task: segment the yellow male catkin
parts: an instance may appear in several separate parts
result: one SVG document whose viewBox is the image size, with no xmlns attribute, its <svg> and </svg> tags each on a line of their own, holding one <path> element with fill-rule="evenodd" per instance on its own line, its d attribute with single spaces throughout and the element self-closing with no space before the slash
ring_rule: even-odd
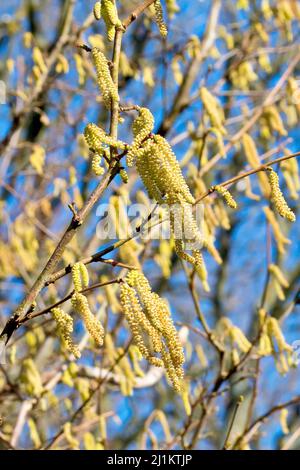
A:
<svg viewBox="0 0 300 470">
<path fill-rule="evenodd" d="M 246 353 L 249 351 L 252 345 L 248 340 L 244 334 L 241 329 L 234 325 L 232 323 L 228 318 L 222 317 L 218 322 L 216 326 L 215 331 L 216 338 L 220 343 L 223 348 L 229 348 L 231 353 L 231 358 L 234 364 L 239 362 L 239 352 Z"/>
<path fill-rule="evenodd" d="M 83 289 L 88 286 L 89 282 L 89 277 L 88 272 L 86 267 L 82 262 L 78 262 L 73 265 L 72 270 L 72 278 L 74 286 L 75 292 L 79 292 Z"/>
<path fill-rule="evenodd" d="M 284 337 L 277 319 L 273 317 L 268 317 L 266 324 L 268 333 L 271 339 L 271 340 L 275 339 L 278 347 L 279 352 L 289 351 L 290 352 L 292 348 L 287 344 Z"/>
<path fill-rule="evenodd" d="M 66 422 L 63 427 L 64 432 L 64 436 L 69 445 L 70 445 L 71 449 L 78 449 L 80 444 L 78 440 L 73 436 L 72 431 L 72 426 L 70 422 Z"/>
<path fill-rule="evenodd" d="M 269 337 L 272 346 L 272 352 L 278 372 L 283 375 L 289 371 L 290 367 L 294 365 L 293 355 L 293 351 L 292 347 L 288 344 L 286 342 L 277 319 L 273 317 L 268 317 L 265 324 L 266 328 L 266 332 Z"/>
<path fill-rule="evenodd" d="M 83 60 L 80 54 L 75 53 L 73 57 L 74 57 L 76 68 L 78 75 L 78 79 L 79 85 L 83 85 L 85 82 L 86 76 L 86 72 Z"/>
<path fill-rule="evenodd" d="M 75 309 L 80 315 L 82 318 L 86 328 L 91 337 L 92 337 L 98 346 L 102 346 L 103 344 L 104 336 L 105 332 L 103 327 L 99 320 L 96 319 L 90 310 L 89 304 L 87 298 L 82 294 L 78 292 L 75 292 L 71 299 L 72 304 Z"/>
<path fill-rule="evenodd" d="M 245 133 L 242 138 L 242 143 L 245 154 L 248 161 L 251 167 L 255 169 L 261 165 L 261 163 L 255 143 L 253 139 L 250 135 Z M 268 180 L 264 172 L 258 172 L 257 174 L 261 191 L 264 196 L 269 197 L 269 189 Z"/>
<path fill-rule="evenodd" d="M 89 123 L 86 127 L 84 131 L 84 135 L 86 142 L 90 148 L 97 152 L 101 155 L 103 154 L 105 149 L 103 146 L 106 145 L 114 148 L 118 148 L 123 150 L 126 148 L 126 144 L 121 141 L 117 141 L 105 133 L 105 131 L 94 123 Z"/>
<path fill-rule="evenodd" d="M 234 326 L 232 326 L 229 332 L 232 342 L 237 345 L 240 350 L 245 353 L 246 353 L 250 350 L 251 346 L 251 344 L 248 340 L 244 334 L 238 327 Z"/>
<path fill-rule="evenodd" d="M 272 169 L 268 167 L 267 172 L 268 178 L 271 190 L 271 199 L 278 213 L 284 218 L 294 223 L 296 219 L 295 215 L 289 207 L 280 189 L 279 182 L 279 178 L 276 172 Z"/>
<path fill-rule="evenodd" d="M 156 0 L 154 1 L 155 15 L 156 23 L 157 23 L 160 33 L 162 37 L 166 37 L 168 33 L 167 27 L 164 20 L 163 13 L 162 5 L 160 0 Z"/>
<path fill-rule="evenodd" d="M 284 254 L 286 252 L 285 245 L 287 245 L 291 244 L 291 241 L 287 238 L 285 236 L 282 232 L 279 224 L 276 218 L 274 213 L 269 207 L 265 206 L 263 209 L 267 219 L 271 226 L 273 230 L 274 237 L 276 241 L 278 250 L 280 254 Z"/>
<path fill-rule="evenodd" d="M 137 107 L 138 115 L 135 119 L 132 126 L 132 130 L 134 138 L 133 142 L 129 149 L 127 156 L 127 163 L 129 167 L 133 166 L 135 159 L 137 153 L 140 147 L 143 142 L 149 135 L 152 131 L 154 127 L 154 118 L 151 112 L 147 108 L 143 108 Z"/>
<path fill-rule="evenodd" d="M 167 202 L 167 204 L 174 204 L 179 203 L 179 197 L 192 205 L 195 201 L 185 181 L 175 155 L 167 141 L 162 136 L 156 135 L 150 140 L 138 151 L 136 163 L 137 169 L 148 192 L 150 198 L 154 198 L 160 203 Z"/>
<path fill-rule="evenodd" d="M 129 180 L 128 175 L 125 169 L 123 168 L 122 168 L 119 173 L 122 180 L 124 184 L 127 184 Z"/>
<path fill-rule="evenodd" d="M 233 198 L 230 192 L 225 187 L 220 185 L 217 185 L 212 188 L 223 197 L 227 205 L 233 209 L 235 209 L 237 208 L 237 204 L 235 200 Z"/>
<path fill-rule="evenodd" d="M 118 17 L 118 14 L 115 2 L 115 0 L 102 0 L 101 7 L 101 14 L 105 23 L 107 31 L 107 37 L 109 41 L 113 41 L 114 40 L 115 32 L 115 27 L 119 25 L 121 25 L 121 23 Z"/>
<path fill-rule="evenodd" d="M 51 312 L 56 322 L 58 329 L 60 335 L 64 343 L 67 350 L 73 354 L 76 358 L 80 358 L 81 354 L 77 346 L 73 342 L 72 338 L 73 328 L 73 318 L 68 314 L 59 308 L 52 308 Z"/>
<path fill-rule="evenodd" d="M 97 78 L 97 83 L 101 93 L 102 93 L 103 101 L 106 108 L 110 109 L 112 102 L 119 102 L 119 97 L 116 85 L 114 83 L 111 76 L 109 67 L 108 62 L 105 56 L 98 48 L 94 47 L 91 51 L 92 60 L 95 67 Z"/>
<path fill-rule="evenodd" d="M 265 109 L 264 114 L 269 124 L 270 128 L 274 131 L 279 133 L 280 135 L 285 136 L 287 135 L 287 132 L 285 128 L 281 117 L 276 106 L 269 106 L 269 107 Z"/>
<path fill-rule="evenodd" d="M 92 164 L 92 169 L 93 173 L 97 176 L 102 176 L 105 171 L 103 167 L 101 167 L 102 156 L 99 152 L 95 152 L 93 153 Z"/>
<path fill-rule="evenodd" d="M 166 0 L 166 5 L 168 14 L 170 17 L 171 18 L 177 13 L 180 11 L 180 8 L 176 2 L 176 0 Z"/>
<path fill-rule="evenodd" d="M 26 392 L 32 396 L 38 397 L 42 395 L 43 390 L 43 386 L 41 377 L 36 365 L 31 358 L 28 358 L 23 361 L 22 368 L 21 378 L 21 382 L 24 383 Z"/>
<path fill-rule="evenodd" d="M 153 355 L 148 346 L 145 342 L 143 335 L 143 330 L 145 327 L 145 316 L 141 308 L 138 298 L 136 297 L 134 289 L 130 287 L 127 283 L 122 283 L 120 290 L 120 299 L 124 314 L 129 325 L 135 344 L 138 348 L 144 358 L 148 360 L 150 364 L 154 365 L 158 367 L 163 367 L 163 363 L 161 359 Z"/>
<path fill-rule="evenodd" d="M 214 127 L 220 131 L 224 135 L 226 135 L 226 130 L 223 125 L 224 121 L 224 115 L 222 110 L 218 102 L 214 96 L 210 92 L 207 88 L 203 87 L 200 90 L 200 97 L 202 101 L 205 110 L 211 122 L 212 127 Z"/>
<path fill-rule="evenodd" d="M 183 371 L 184 355 L 181 343 L 174 325 L 167 305 L 164 300 L 152 291 L 148 281 L 142 273 L 136 270 L 132 270 L 127 275 L 124 283 L 122 283 L 120 297 L 123 310 L 130 327 L 136 345 L 143 356 L 152 364 L 159 367 L 164 367 L 168 378 L 176 391 L 180 392 L 183 376 Z M 148 337 L 146 341 L 145 333 Z"/>
<path fill-rule="evenodd" d="M 169 206 L 171 227 L 175 241 L 175 250 L 178 256 L 194 265 L 201 279 L 206 290 L 208 290 L 207 277 L 205 266 L 199 250 L 203 244 L 203 238 L 198 228 L 193 213 L 193 205 L 195 201 L 186 182 L 181 170 L 180 166 L 170 145 L 164 137 L 151 134 L 154 126 L 154 119 L 150 111 L 145 108 L 137 108 L 139 114 L 133 124 L 133 131 L 134 139 L 132 144 L 128 153 L 128 165 L 131 166 L 135 160 L 137 170 L 147 190 L 149 197 L 154 199 L 159 203 L 165 203 Z M 192 255 L 186 254 L 184 248 L 186 243 L 193 244 L 194 249 Z"/>
<path fill-rule="evenodd" d="M 39 68 L 42 73 L 46 73 L 48 69 L 47 68 L 46 64 L 41 51 L 38 47 L 35 47 L 33 48 L 32 57 L 35 63 Z"/>
<path fill-rule="evenodd" d="M 269 267 L 269 272 L 276 278 L 280 285 L 286 288 L 290 287 L 289 286 L 289 283 L 287 279 L 285 277 L 278 265 L 272 264 L 270 264 Z"/>
<path fill-rule="evenodd" d="M 97 1 L 94 5 L 93 9 L 93 13 L 96 20 L 100 20 L 101 18 L 101 1 Z"/>
<path fill-rule="evenodd" d="M 288 409 L 285 408 L 281 410 L 280 415 L 280 423 L 282 431 L 285 434 L 289 434 L 290 430 L 289 430 L 287 418 L 288 418 Z"/>
</svg>

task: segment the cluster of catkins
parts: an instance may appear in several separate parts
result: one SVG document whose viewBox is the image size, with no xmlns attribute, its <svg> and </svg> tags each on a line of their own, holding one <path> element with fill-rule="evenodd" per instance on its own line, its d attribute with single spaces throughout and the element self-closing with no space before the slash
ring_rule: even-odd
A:
<svg viewBox="0 0 300 470">
<path fill-rule="evenodd" d="M 220 348 L 224 350 L 224 354 L 223 369 L 227 368 L 229 364 L 236 366 L 240 361 L 240 357 L 241 353 L 247 354 L 251 347 L 251 344 L 246 337 L 241 329 L 234 325 L 232 323 L 229 318 L 223 317 L 218 321 L 214 333 L 214 337 L 216 344 L 218 344 Z M 225 370 L 222 371 L 226 374 Z"/>
<path fill-rule="evenodd" d="M 132 270 L 127 275 L 123 283 L 121 284 L 120 295 L 121 304 L 132 333 L 135 343 L 144 358 L 151 364 L 158 367 L 164 367 L 167 377 L 176 391 L 182 392 L 183 371 L 184 355 L 182 346 L 170 314 L 167 304 L 156 293 L 152 292 L 150 285 L 144 275 L 139 270 Z"/>
<path fill-rule="evenodd" d="M 293 353 L 292 347 L 288 344 L 286 342 L 277 319 L 268 315 L 264 309 L 260 309 L 259 312 L 260 334 L 258 349 L 258 354 L 261 356 L 266 356 L 273 355 L 277 369 L 280 374 L 284 374 L 288 372 L 290 368 L 294 366 Z"/>
<path fill-rule="evenodd" d="M 113 41 L 115 36 L 115 28 L 122 26 L 122 24 L 118 17 L 118 14 L 116 5 L 115 0 L 102 0 L 96 2 L 93 9 L 94 16 L 96 20 L 100 20 L 102 16 L 105 23 L 107 32 L 107 37 L 109 41 Z"/>
<path fill-rule="evenodd" d="M 84 131 L 84 138 L 92 153 L 92 170 L 95 175 L 99 176 L 103 174 L 105 170 L 101 165 L 103 156 L 107 162 L 110 157 L 110 148 L 118 148 L 123 150 L 126 148 L 126 144 L 121 141 L 116 141 L 106 134 L 104 130 L 95 124 L 90 122 L 86 127 Z M 123 180 L 126 179 L 126 175 L 127 174 L 123 175 Z"/>
<path fill-rule="evenodd" d="M 115 31 L 116 27 L 122 27 L 122 23 L 119 18 L 115 0 L 99 0 L 94 4 L 93 11 L 94 17 L 98 22 L 102 17 L 106 26 L 107 33 L 107 37 L 109 41 L 113 41 L 115 36 Z M 155 20 L 159 29 L 160 33 L 162 37 L 166 37 L 168 32 L 167 27 L 164 20 L 163 13 L 162 5 L 160 0 L 155 0 L 154 3 Z M 168 5 L 168 10 L 175 12 L 179 10 L 176 9 L 177 5 Z"/>
<path fill-rule="evenodd" d="M 195 201 L 183 176 L 179 164 L 171 147 L 165 138 L 159 135 L 152 134 L 154 126 L 154 119 L 152 114 L 147 108 L 137 107 L 138 115 L 134 121 L 132 129 L 134 138 L 127 155 L 127 163 L 130 168 L 135 164 L 138 172 L 147 190 L 149 197 L 154 199 L 161 204 L 165 204 L 169 207 L 171 228 L 175 241 L 175 250 L 178 256 L 194 265 L 204 284 L 207 285 L 206 278 L 207 276 L 200 248 L 204 242 L 193 215 L 193 205 Z M 184 251 L 185 243 L 192 243 L 195 247 L 190 255 Z"/>
</svg>

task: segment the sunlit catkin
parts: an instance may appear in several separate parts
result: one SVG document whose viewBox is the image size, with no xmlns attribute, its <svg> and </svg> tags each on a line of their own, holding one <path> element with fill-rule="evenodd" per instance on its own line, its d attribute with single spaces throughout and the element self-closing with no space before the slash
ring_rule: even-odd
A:
<svg viewBox="0 0 300 470">
<path fill-rule="evenodd" d="M 280 423 L 282 431 L 285 434 L 289 434 L 290 430 L 289 430 L 287 418 L 288 418 L 288 410 L 289 409 L 285 408 L 281 410 L 280 415 Z"/>
<path fill-rule="evenodd" d="M 101 7 L 101 14 L 106 26 L 107 32 L 107 37 L 109 41 L 113 41 L 114 40 L 115 32 L 115 28 L 116 26 L 121 24 L 118 17 L 118 14 L 115 2 L 115 0 L 102 0 Z"/>
<path fill-rule="evenodd" d="M 41 73 L 46 73 L 48 69 L 47 68 L 46 64 L 41 51 L 38 47 L 34 47 L 32 53 L 32 57 L 35 63 L 38 67 L 40 69 Z"/>
<path fill-rule="evenodd" d="M 101 93 L 102 93 L 103 101 L 106 108 L 110 109 L 112 102 L 119 102 L 119 97 L 118 92 L 116 86 L 113 81 L 111 76 L 109 67 L 108 62 L 105 56 L 98 48 L 94 47 L 91 52 L 93 63 L 95 67 L 97 78 L 97 83 Z"/>
<path fill-rule="evenodd" d="M 267 219 L 271 226 L 273 230 L 274 237 L 277 244 L 277 247 L 280 254 L 284 254 L 286 252 L 285 245 L 287 245 L 291 244 L 291 242 L 282 232 L 279 224 L 277 220 L 276 219 L 274 212 L 267 206 L 266 205 L 263 209 Z"/>
<path fill-rule="evenodd" d="M 261 164 L 261 163 L 256 146 L 255 142 L 250 135 L 245 133 L 242 138 L 242 143 L 245 154 L 250 166 L 254 169 L 258 168 Z M 268 180 L 264 172 L 258 172 L 257 174 L 261 191 L 264 196 L 269 197 L 269 193 L 270 193 L 269 189 Z"/>
<path fill-rule="evenodd" d="M 101 18 L 101 1 L 97 1 L 94 5 L 93 9 L 93 13 L 96 20 L 100 20 Z"/>
<path fill-rule="evenodd" d="M 143 331 L 145 327 L 145 315 L 142 309 L 138 299 L 133 288 L 129 286 L 126 282 L 121 284 L 120 293 L 120 299 L 124 314 L 129 325 L 135 344 L 138 348 L 144 358 L 148 360 L 152 365 L 159 367 L 163 367 L 163 363 L 161 359 L 153 355 L 152 351 L 149 351 L 149 347 L 145 342 L 143 335 Z"/>
<path fill-rule="evenodd" d="M 92 159 L 92 163 L 91 167 L 93 172 L 96 176 L 102 176 L 105 171 L 103 167 L 101 167 L 102 155 L 98 152 L 94 152 L 93 155 Z"/>
<path fill-rule="evenodd" d="M 104 329 L 102 325 L 98 319 L 96 319 L 90 310 L 89 304 L 87 298 L 82 294 L 76 291 L 71 298 L 72 305 L 82 318 L 86 328 L 91 337 L 92 337 L 98 346 L 102 346 L 104 338 Z"/>
<path fill-rule="evenodd" d="M 282 119 L 280 115 L 276 106 L 271 106 L 267 108 L 266 108 L 264 112 L 264 116 L 265 116 L 272 131 L 278 132 L 280 135 L 285 136 L 287 135 L 287 131 L 284 127 Z"/>
<path fill-rule="evenodd" d="M 158 203 L 166 202 L 169 204 L 174 204 L 179 203 L 179 197 L 182 196 L 183 200 L 191 204 L 195 202 L 185 181 L 175 155 L 167 141 L 162 136 L 156 135 L 150 140 L 138 151 L 136 163 L 137 170 L 141 177 L 150 197 L 156 199 Z"/>
<path fill-rule="evenodd" d="M 57 325 L 59 333 L 62 339 L 67 350 L 73 354 L 75 358 L 80 358 L 81 354 L 77 346 L 73 342 L 72 338 L 73 328 L 73 318 L 68 314 L 59 308 L 53 308 L 51 311 Z"/>
<path fill-rule="evenodd" d="M 21 382 L 24 383 L 26 392 L 32 396 L 38 397 L 42 395 L 43 389 L 42 379 L 35 363 L 31 358 L 27 358 L 23 361 L 22 365 Z"/>
<path fill-rule="evenodd" d="M 289 207 L 280 189 L 279 182 L 279 178 L 276 172 L 272 169 L 268 167 L 267 172 L 268 178 L 271 190 L 271 199 L 277 212 L 284 218 L 294 223 L 296 219 L 295 215 Z"/>
<path fill-rule="evenodd" d="M 120 297 L 123 310 L 129 324 L 135 343 L 144 357 L 152 364 L 160 367 L 164 366 L 167 375 L 175 390 L 180 391 L 183 372 L 184 355 L 181 343 L 174 325 L 167 305 L 164 300 L 152 291 L 148 281 L 142 273 L 136 270 L 132 270 L 127 275 L 125 281 L 121 286 L 121 293 Z M 144 338 L 145 332 L 149 338 Z"/>
<path fill-rule="evenodd" d="M 230 192 L 225 187 L 220 185 L 217 185 L 213 187 L 214 190 L 223 197 L 227 205 L 233 209 L 235 209 L 237 208 L 237 204 L 235 200 L 233 198 Z"/>
<path fill-rule="evenodd" d="M 269 271 L 276 279 L 279 283 L 279 284 L 285 288 L 287 288 L 289 287 L 289 283 L 287 279 L 285 277 L 278 265 L 272 264 L 270 264 L 269 267 Z"/>
<path fill-rule="evenodd" d="M 98 151 L 99 153 L 103 153 L 104 149 L 103 144 L 114 148 L 118 148 L 123 150 L 126 148 L 126 144 L 124 142 L 117 140 L 117 141 L 105 133 L 105 131 L 100 127 L 93 123 L 89 123 L 86 127 L 84 131 L 84 136 L 87 143 L 89 147 L 93 149 L 94 151 Z"/>
<path fill-rule="evenodd" d="M 228 318 L 222 317 L 217 323 L 215 331 L 215 335 L 217 340 L 223 348 L 230 350 L 233 363 L 239 362 L 239 352 L 248 353 L 251 347 L 251 344 L 246 337 L 241 329 L 234 325 L 232 323 Z"/>
<path fill-rule="evenodd" d="M 203 86 L 200 90 L 200 97 L 202 101 L 205 110 L 211 122 L 211 125 L 217 129 L 224 135 L 227 133 L 223 125 L 224 121 L 224 117 L 223 112 L 218 102 L 208 89 Z"/>
<path fill-rule="evenodd" d="M 146 108 L 137 107 L 138 115 L 133 122 L 132 129 L 134 139 L 130 148 L 127 155 L 127 163 L 129 167 L 133 165 L 135 161 L 136 155 L 140 147 L 143 142 L 149 135 L 153 131 L 154 125 L 154 118 L 151 112 Z"/>
<path fill-rule="evenodd" d="M 297 200 L 299 197 L 298 193 L 300 189 L 299 166 L 296 158 L 292 158 L 287 160 L 286 160 L 281 163 L 281 167 L 283 174 L 284 177 L 292 199 Z M 292 152 L 286 151 L 285 154 L 289 154 Z"/>
<path fill-rule="evenodd" d="M 125 169 L 123 168 L 122 168 L 119 173 L 122 180 L 124 184 L 127 184 L 129 179 L 128 176 L 128 175 Z"/>
<path fill-rule="evenodd" d="M 80 292 L 83 288 L 87 287 L 89 283 L 89 277 L 88 272 L 86 267 L 82 262 L 78 262 L 73 265 L 72 270 L 72 278 L 74 286 L 74 288 L 76 292 Z"/>
<path fill-rule="evenodd" d="M 155 15 L 156 23 L 157 23 L 160 33 L 162 37 L 166 37 L 168 33 L 167 27 L 164 20 L 163 13 L 162 5 L 160 0 L 156 0 L 154 1 Z"/>
<path fill-rule="evenodd" d="M 177 3 L 176 0 L 166 0 L 166 5 L 168 14 L 170 17 L 171 18 L 177 13 L 180 11 L 180 8 Z"/>
<path fill-rule="evenodd" d="M 276 341 L 279 352 L 289 351 L 287 352 L 289 352 L 293 349 L 286 342 L 277 319 L 273 317 L 268 317 L 266 324 L 268 333 L 271 339 Z"/>
</svg>

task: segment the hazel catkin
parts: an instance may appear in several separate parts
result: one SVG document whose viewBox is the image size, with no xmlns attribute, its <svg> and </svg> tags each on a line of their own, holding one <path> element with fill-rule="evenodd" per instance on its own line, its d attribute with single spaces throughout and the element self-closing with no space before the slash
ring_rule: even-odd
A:
<svg viewBox="0 0 300 470">
<path fill-rule="evenodd" d="M 97 48 L 93 47 L 91 51 L 92 60 L 96 71 L 97 79 L 97 83 L 101 93 L 102 93 L 103 101 L 106 108 L 110 109 L 112 102 L 119 102 L 119 97 L 116 85 L 114 83 L 111 76 L 109 67 L 108 62 L 104 54 Z"/>
<path fill-rule="evenodd" d="M 86 267 L 82 262 L 78 262 L 73 265 L 72 270 L 72 276 L 75 292 L 79 292 L 84 288 L 88 286 L 89 282 L 89 277 L 88 272 Z"/>
<path fill-rule="evenodd" d="M 162 37 L 166 37 L 168 33 L 168 30 L 164 20 L 163 13 L 162 5 L 160 0 L 156 0 L 154 1 L 155 15 L 155 19 L 161 35 Z"/>
<path fill-rule="evenodd" d="M 56 322 L 58 329 L 60 335 L 64 343 L 67 350 L 73 354 L 75 358 L 80 358 L 81 354 L 77 346 L 73 342 L 72 338 L 73 328 L 73 318 L 68 314 L 59 308 L 52 308 L 51 312 Z"/>
<path fill-rule="evenodd" d="M 230 192 L 225 187 L 220 185 L 217 185 L 212 188 L 223 197 L 227 205 L 233 209 L 235 209 L 237 208 L 237 204 L 235 200 L 233 198 Z"/>
<path fill-rule="evenodd" d="M 101 18 L 101 1 L 97 1 L 94 5 L 93 9 L 93 13 L 96 20 L 100 20 Z"/>
<path fill-rule="evenodd" d="M 121 25 L 121 23 L 118 17 L 118 14 L 115 2 L 115 0 L 102 0 L 101 7 L 101 14 L 106 26 L 107 32 L 107 37 L 109 41 L 113 41 L 115 36 L 115 27 L 119 25 Z"/>
<path fill-rule="evenodd" d="M 266 170 L 271 190 L 271 199 L 273 203 L 275 208 L 281 217 L 285 218 L 291 222 L 295 222 L 296 218 L 295 214 L 293 212 L 289 207 L 281 191 L 279 184 L 279 178 L 276 172 L 273 169 L 269 168 Z"/>
<path fill-rule="evenodd" d="M 183 371 L 184 355 L 181 343 L 174 325 L 167 304 L 156 293 L 152 292 L 149 282 L 142 273 L 137 270 L 132 270 L 127 275 L 124 282 L 121 285 L 120 299 L 123 310 L 130 327 L 135 343 L 142 355 L 147 359 L 150 364 L 160 367 L 164 367 L 168 378 L 176 391 L 180 392 L 183 375 Z"/>
<path fill-rule="evenodd" d="M 98 346 L 102 346 L 104 338 L 104 329 L 100 321 L 95 318 L 90 309 L 88 301 L 86 297 L 82 294 L 76 291 L 71 298 L 72 305 L 82 318 L 86 328 L 91 337 L 92 337 Z"/>
</svg>

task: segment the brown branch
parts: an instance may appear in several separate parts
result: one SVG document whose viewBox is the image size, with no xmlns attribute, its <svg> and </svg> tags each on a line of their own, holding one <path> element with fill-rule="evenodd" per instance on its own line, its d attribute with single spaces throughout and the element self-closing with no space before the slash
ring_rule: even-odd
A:
<svg viewBox="0 0 300 470">
<path fill-rule="evenodd" d="M 140 5 L 124 20 L 122 24 L 125 29 L 137 19 L 150 5 L 154 3 L 155 0 L 147 0 Z"/>
<path fill-rule="evenodd" d="M 92 255 L 84 259 L 81 259 L 80 262 L 86 265 L 95 262 L 101 262 L 125 268 L 126 269 L 136 269 L 136 267 L 125 264 L 120 262 L 116 262 L 115 260 L 105 259 L 102 257 L 104 256 L 120 247 L 131 240 L 138 237 L 141 234 L 144 227 L 151 219 L 154 212 L 157 206 L 157 204 L 150 214 L 134 229 L 133 233 L 123 240 L 113 243 L 107 247 Z M 71 264 L 66 267 L 62 269 L 51 275 L 45 284 L 45 286 L 49 285 L 55 282 L 71 272 L 73 264 Z"/>
<path fill-rule="evenodd" d="M 23 320 L 19 320 L 19 325 L 26 323 L 28 321 L 41 316 L 48 313 L 53 309 L 59 306 L 69 300 L 73 295 L 75 291 L 76 290 L 72 290 L 69 294 L 62 299 L 48 307 L 36 313 L 27 315 Z M 119 284 L 123 282 L 122 278 L 118 278 L 109 281 L 97 283 L 90 286 L 80 291 L 80 293 L 84 294 L 88 294 L 94 290 L 98 288 L 113 284 Z"/>
<path fill-rule="evenodd" d="M 296 152 L 296 153 L 281 157 L 274 160 L 261 165 L 258 167 L 231 178 L 219 184 L 219 186 L 228 186 L 233 184 L 244 178 L 252 175 L 259 172 L 264 171 L 271 166 L 289 159 L 298 157 L 300 156 L 300 152 Z M 213 186 L 203 194 L 196 199 L 196 203 L 200 202 L 201 201 L 209 195 L 213 193 L 214 191 L 214 186 Z"/>
<path fill-rule="evenodd" d="M 248 427 L 242 435 L 238 438 L 233 446 L 233 449 L 238 447 L 238 446 L 241 442 L 246 440 L 248 443 L 247 438 L 250 439 L 250 435 L 263 423 L 274 413 L 283 409 L 297 404 L 300 403 L 300 396 L 297 396 L 292 399 L 283 403 L 276 405 L 271 408 L 266 412 L 258 417 L 252 424 L 252 425 Z"/>
<path fill-rule="evenodd" d="M 101 257 L 99 253 L 90 256 L 86 258 L 80 260 L 80 263 L 87 265 L 95 262 L 99 262 L 110 265 L 113 267 L 117 267 L 124 268 L 129 270 L 138 269 L 134 266 L 130 265 L 117 261 L 113 259 L 105 259 Z M 55 282 L 71 272 L 72 268 L 75 263 L 71 263 L 71 264 L 51 275 L 47 282 L 46 281 L 45 286 L 47 286 Z"/>
</svg>

